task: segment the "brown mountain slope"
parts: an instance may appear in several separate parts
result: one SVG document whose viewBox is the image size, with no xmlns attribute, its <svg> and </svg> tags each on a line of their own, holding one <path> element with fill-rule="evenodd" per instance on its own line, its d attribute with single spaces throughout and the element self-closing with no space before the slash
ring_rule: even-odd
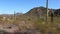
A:
<svg viewBox="0 0 60 34">
<path fill-rule="evenodd" d="M 25 14 L 30 16 L 31 15 L 33 15 L 44 14 L 46 13 L 46 8 L 44 7 L 36 7 L 32 9 Z"/>
<path fill-rule="evenodd" d="M 42 16 L 46 15 L 46 8 L 41 6 L 42 7 L 37 7 L 33 8 L 26 13 L 25 14 L 25 15 L 30 16 Z M 48 7 L 48 12 L 49 16 L 51 13 L 49 12 L 53 12 L 53 14 L 54 16 L 59 15 L 60 15 L 60 9 L 49 9 Z"/>
</svg>

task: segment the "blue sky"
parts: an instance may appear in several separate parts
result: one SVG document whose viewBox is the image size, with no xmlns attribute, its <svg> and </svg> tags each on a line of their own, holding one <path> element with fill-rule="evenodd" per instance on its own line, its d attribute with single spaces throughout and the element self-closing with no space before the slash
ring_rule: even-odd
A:
<svg viewBox="0 0 60 34">
<path fill-rule="evenodd" d="M 31 9 L 35 7 L 44 6 L 45 8 L 46 4 L 45 6 L 46 2 L 46 0 L 0 0 L 0 14 L 13 14 L 15 10 L 15 12 L 25 13 Z M 56 9 L 60 8 L 60 4 L 59 6 L 60 0 L 49 0 L 49 8 L 53 8 Z"/>
</svg>

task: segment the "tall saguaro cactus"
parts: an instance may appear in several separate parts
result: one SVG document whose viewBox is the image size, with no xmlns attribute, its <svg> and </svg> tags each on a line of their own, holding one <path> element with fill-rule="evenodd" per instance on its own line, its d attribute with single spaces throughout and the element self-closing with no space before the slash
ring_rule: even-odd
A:
<svg viewBox="0 0 60 34">
<path fill-rule="evenodd" d="M 46 23 L 49 23 L 47 22 L 48 18 L 48 0 L 46 0 Z"/>
<path fill-rule="evenodd" d="M 16 19 L 15 12 L 14 10 L 14 12 L 14 23 Z"/>
</svg>

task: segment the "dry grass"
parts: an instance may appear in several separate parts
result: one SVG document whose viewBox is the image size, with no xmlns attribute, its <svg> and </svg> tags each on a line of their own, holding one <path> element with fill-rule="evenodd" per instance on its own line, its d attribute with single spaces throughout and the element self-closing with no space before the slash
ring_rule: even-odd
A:
<svg viewBox="0 0 60 34">
<path fill-rule="evenodd" d="M 4 21 L 1 20 L 1 17 L 0 19 L 0 23 L 11 23 L 17 25 L 20 29 L 20 31 L 32 30 L 36 30 L 44 34 L 60 34 L 60 19 L 56 17 L 54 17 L 54 19 L 52 23 L 51 22 L 50 23 L 51 19 L 52 18 L 48 17 L 48 24 L 46 23 L 45 22 L 43 19 L 39 19 L 35 17 L 34 18 L 26 16 L 20 16 L 16 18 L 15 23 L 13 19 L 10 19 L 11 21 L 6 20 Z M 11 16 L 11 18 L 12 18 L 12 17 Z"/>
</svg>

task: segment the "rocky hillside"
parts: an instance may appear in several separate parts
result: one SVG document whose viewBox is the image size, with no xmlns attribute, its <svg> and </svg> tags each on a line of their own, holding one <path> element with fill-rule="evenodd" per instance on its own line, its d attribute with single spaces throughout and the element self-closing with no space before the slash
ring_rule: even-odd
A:
<svg viewBox="0 0 60 34">
<path fill-rule="evenodd" d="M 31 15 L 36 15 L 45 14 L 46 12 L 46 8 L 44 7 L 36 7 L 32 9 L 25 14 L 30 16 Z"/>
<path fill-rule="evenodd" d="M 46 8 L 44 7 L 36 7 L 32 9 L 27 12 L 26 15 L 31 16 L 31 15 L 34 16 L 42 16 L 40 15 L 44 16 L 46 13 Z M 60 9 L 49 9 L 48 7 L 48 15 L 49 13 L 49 16 L 51 11 L 54 15 L 55 16 L 60 15 Z"/>
</svg>

